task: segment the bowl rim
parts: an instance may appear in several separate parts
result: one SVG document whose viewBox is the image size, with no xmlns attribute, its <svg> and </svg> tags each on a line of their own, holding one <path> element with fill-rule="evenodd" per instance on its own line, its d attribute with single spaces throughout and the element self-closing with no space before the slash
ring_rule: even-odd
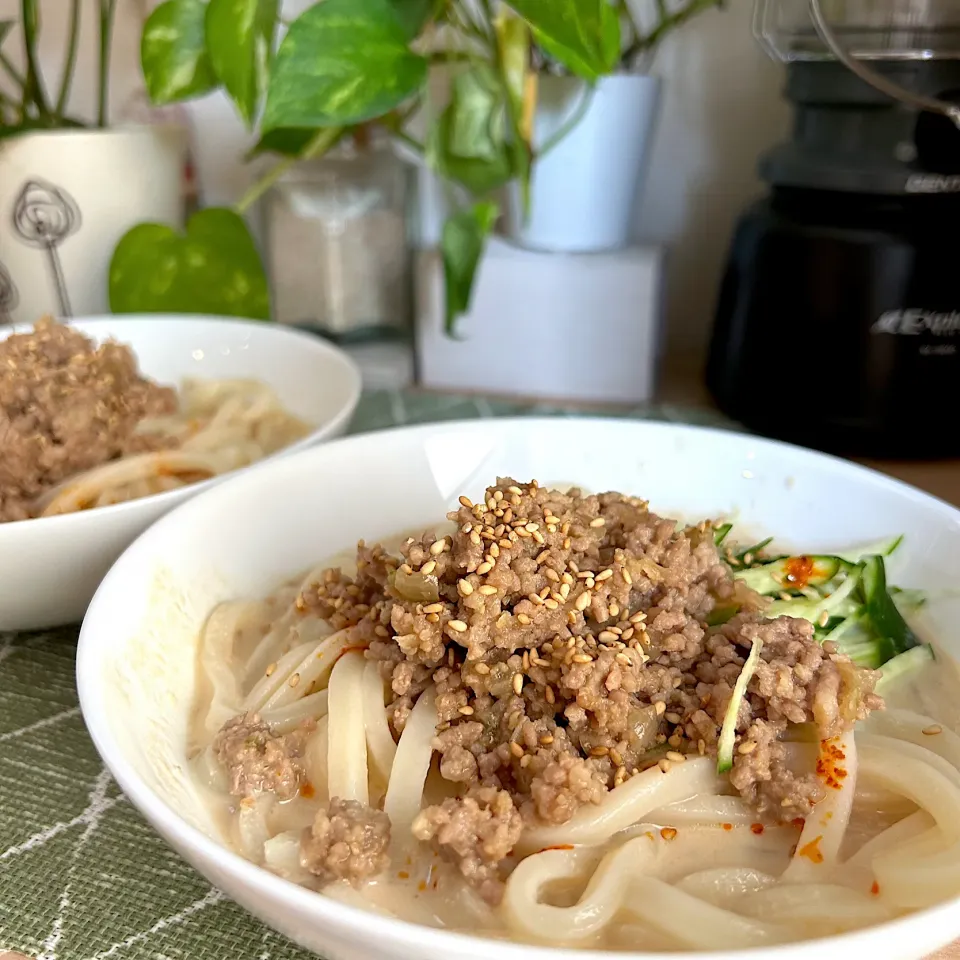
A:
<svg viewBox="0 0 960 960">
<path fill-rule="evenodd" d="M 930 949 L 936 949 L 960 933 L 959 897 L 878 925 L 813 940 L 733 950 L 673 952 L 633 952 L 541 946 L 425 926 L 339 902 L 273 874 L 223 845 L 182 819 L 124 758 L 123 750 L 113 737 L 101 693 L 105 680 L 98 651 L 105 648 L 104 633 L 94 629 L 95 621 L 108 617 L 114 586 L 130 559 L 149 555 L 152 541 L 174 526 L 189 526 L 192 515 L 206 509 L 220 491 L 219 484 L 170 511 L 135 540 L 118 559 L 99 586 L 82 623 L 77 647 L 76 678 L 81 714 L 100 757 L 124 793 L 162 839 L 183 858 L 182 848 L 230 877 L 245 890 L 265 898 L 284 898 L 300 915 L 309 915 L 339 931 L 342 936 L 354 937 L 361 928 L 368 928 L 362 939 L 389 939 L 424 956 L 427 952 L 453 957 L 496 951 L 505 960 L 673 960 L 685 956 L 714 960 L 807 960 L 828 945 L 839 952 L 866 951 L 889 936 L 923 928 L 938 929 L 952 917 L 957 929 Z M 864 465 L 796 445 L 757 436 L 738 430 L 669 422 L 597 416 L 579 417 L 511 417 L 494 418 L 500 430 L 532 430 L 566 420 L 585 430 L 609 428 L 700 437 L 737 437 L 763 448 L 821 461 L 960 522 L 960 509 L 942 499 Z M 335 449 L 375 445 L 385 437 L 401 434 L 414 440 L 442 431 L 481 429 L 490 425 L 490 419 L 469 419 L 389 428 L 352 436 L 274 460 L 262 470 L 241 473 L 227 481 L 234 489 L 264 483 L 263 473 L 305 470 Z"/>
<path fill-rule="evenodd" d="M 335 415 L 292 444 L 267 456 L 262 460 L 191 485 L 93 509 L 45 517 L 37 517 L 0 523 L 0 537 L 22 535 L 28 530 L 69 533 L 99 517 L 116 518 L 136 512 L 145 505 L 162 507 L 206 492 L 212 487 L 247 470 L 255 469 L 280 457 L 303 451 L 348 425 L 360 400 L 363 388 L 361 372 L 355 361 L 344 351 L 328 341 L 304 331 L 269 321 L 201 314 L 150 313 L 146 314 L 109 314 L 67 318 L 66 323 L 94 336 L 106 331 L 120 343 L 125 343 L 117 331 L 117 325 L 146 329 L 165 326 L 216 325 L 237 330 L 256 329 L 281 339 L 288 339 L 338 364 L 351 382 L 349 390 Z M 35 327 L 30 322 L 0 327 L 0 342 L 12 335 L 27 332 Z"/>
</svg>

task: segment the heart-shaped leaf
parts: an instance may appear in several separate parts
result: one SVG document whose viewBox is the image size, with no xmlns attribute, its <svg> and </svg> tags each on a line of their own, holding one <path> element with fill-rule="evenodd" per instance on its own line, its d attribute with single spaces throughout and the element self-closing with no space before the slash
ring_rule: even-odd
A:
<svg viewBox="0 0 960 960">
<path fill-rule="evenodd" d="M 356 124 L 378 118 L 401 104 L 425 84 L 428 61 L 409 50 L 407 36 L 389 0 L 326 0 L 309 8 L 290 27 L 278 51 L 271 75 L 262 127 L 265 132 L 278 128 L 310 128 Z"/>
<path fill-rule="evenodd" d="M 401 25 L 408 40 L 412 40 L 418 36 L 428 21 L 433 17 L 439 5 L 437 0 L 389 0 L 395 14 Z"/>
<path fill-rule="evenodd" d="M 206 4 L 201 0 L 165 0 L 154 11 L 145 23 L 141 39 L 141 63 L 148 93 L 154 104 L 168 104 L 203 94 L 217 87 L 217 78 L 207 52 L 205 41 L 205 24 Z"/>
<path fill-rule="evenodd" d="M 278 14 L 278 0 L 210 0 L 206 13 L 205 24 L 206 45 L 212 65 L 218 78 L 236 104 L 241 115 L 248 127 L 252 125 L 257 113 L 260 98 L 266 87 L 266 80 L 273 53 L 273 40 Z"/>
<path fill-rule="evenodd" d="M 503 90 L 491 67 L 480 62 L 459 73 L 454 79 L 450 102 L 431 129 L 428 137 L 426 154 L 428 162 L 441 175 L 464 185 L 475 195 L 483 195 L 510 181 L 514 174 L 510 150 L 507 145 L 506 105 Z"/>
<path fill-rule="evenodd" d="M 508 0 L 510 6 L 531 25 L 537 41 L 545 51 L 573 72 L 591 82 L 613 70 L 620 56 L 621 36 L 619 16 L 614 6 L 607 0 Z"/>
<path fill-rule="evenodd" d="M 442 232 L 441 247 L 444 269 L 446 301 L 445 327 L 448 334 L 453 334 L 458 317 L 468 311 L 471 301 L 475 275 L 485 248 L 488 235 L 496 222 L 499 212 L 495 203 L 485 201 L 457 213 L 448 219 Z"/>
<path fill-rule="evenodd" d="M 109 292 L 111 310 L 116 313 L 164 312 L 213 314 L 269 320 L 270 308 L 267 280 L 259 254 L 244 221 L 235 211 L 225 208 L 210 208 L 199 212 L 191 218 L 184 235 L 163 224 L 137 225 L 122 238 L 115 251 L 110 265 Z"/>
</svg>

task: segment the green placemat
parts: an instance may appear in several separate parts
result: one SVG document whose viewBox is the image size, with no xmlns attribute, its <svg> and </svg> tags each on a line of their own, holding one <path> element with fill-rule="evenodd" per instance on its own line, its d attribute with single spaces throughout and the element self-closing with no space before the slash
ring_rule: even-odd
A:
<svg viewBox="0 0 960 960">
<path fill-rule="evenodd" d="M 103 766 L 86 733 L 80 714 L 74 680 L 74 656 L 78 629 L 74 626 L 36 634 L 0 634 L 0 954 L 10 949 L 45 960 L 181 960 L 304 960 L 311 956 L 255 920 L 213 888 L 157 837 L 121 793 Z M 576 415 L 571 408 L 395 391 L 364 394 L 351 431 L 360 432 L 413 423 L 522 414 Z M 660 404 L 621 413 L 617 416 L 723 425 L 715 414 Z"/>
</svg>

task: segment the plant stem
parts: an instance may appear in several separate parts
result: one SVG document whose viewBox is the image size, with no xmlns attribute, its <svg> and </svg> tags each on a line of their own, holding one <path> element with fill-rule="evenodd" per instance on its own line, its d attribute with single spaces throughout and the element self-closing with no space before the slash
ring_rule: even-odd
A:
<svg viewBox="0 0 960 960">
<path fill-rule="evenodd" d="M 66 57 L 56 108 L 56 116 L 58 120 L 62 118 L 68 104 L 77 58 L 79 44 L 81 0 L 72 0 L 71 14 Z"/>
<path fill-rule="evenodd" d="M 97 123 L 98 127 L 103 128 L 107 127 L 108 108 L 109 73 L 116 0 L 100 0 L 98 95 L 98 108 Z"/>
<path fill-rule="evenodd" d="M 320 129 L 299 155 L 287 158 L 277 163 L 249 188 L 236 205 L 237 213 L 244 214 L 290 169 L 298 162 L 318 157 L 327 152 L 340 138 L 344 132 L 343 126 Z"/>
<path fill-rule="evenodd" d="M 665 14 L 665 6 L 658 3 L 660 14 L 659 21 L 654 29 L 644 36 L 640 36 L 627 48 L 622 57 L 622 62 L 629 64 L 642 53 L 650 51 L 658 45 L 669 32 L 681 26 L 697 14 L 709 8 L 720 6 L 720 0 L 690 0 L 686 5 L 673 13 Z"/>
<path fill-rule="evenodd" d="M 537 159 L 541 159 L 557 146 L 582 120 L 590 106 L 596 89 L 585 82 L 583 94 L 576 109 L 567 119 L 564 123 L 544 144 L 537 154 Z"/>
<path fill-rule="evenodd" d="M 0 53 L 0 65 L 15 85 L 22 90 L 25 83 L 25 79 L 4 54 Z"/>
<path fill-rule="evenodd" d="M 27 108 L 32 101 L 41 116 L 48 116 L 50 112 L 46 99 L 39 68 L 36 49 L 39 31 L 39 15 L 37 0 L 21 0 L 21 20 L 26 68 L 26 75 L 23 87 L 22 110 L 25 117 Z"/>
</svg>

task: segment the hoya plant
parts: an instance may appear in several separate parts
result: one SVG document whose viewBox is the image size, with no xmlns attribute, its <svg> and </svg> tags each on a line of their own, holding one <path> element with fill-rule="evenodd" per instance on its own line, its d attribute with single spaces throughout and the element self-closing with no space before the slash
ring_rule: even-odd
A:
<svg viewBox="0 0 960 960">
<path fill-rule="evenodd" d="M 258 141 L 250 155 L 274 154 L 276 161 L 233 209 L 212 208 L 194 215 L 183 237 L 155 223 L 137 226 L 121 240 L 111 264 L 110 295 L 114 311 L 197 310 L 267 318 L 266 276 L 242 216 L 295 162 L 316 158 L 370 125 L 382 126 L 449 183 L 457 203 L 441 234 L 448 332 L 468 306 L 476 268 L 499 214 L 496 197 L 503 186 L 516 180 L 525 199 L 537 154 L 532 141 L 538 72 L 547 66 L 594 83 L 599 77 L 623 68 L 653 48 L 668 30 L 717 0 L 686 0 L 678 8 L 658 0 L 645 27 L 620 0 L 320 0 L 290 23 L 281 21 L 279 0 L 166 0 L 151 14 L 142 33 L 141 60 L 148 93 L 155 104 L 178 102 L 223 88 Z M 411 133 L 411 121 L 425 103 L 429 70 L 442 63 L 451 71 L 450 101 L 429 120 L 420 138 Z"/>
</svg>

